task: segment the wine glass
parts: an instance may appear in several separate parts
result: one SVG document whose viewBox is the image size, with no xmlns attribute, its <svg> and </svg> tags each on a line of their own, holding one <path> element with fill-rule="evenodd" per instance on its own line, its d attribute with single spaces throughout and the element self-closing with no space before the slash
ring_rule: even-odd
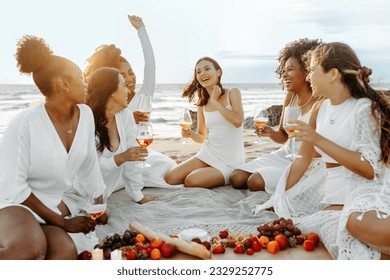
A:
<svg viewBox="0 0 390 280">
<path fill-rule="evenodd" d="M 299 131 L 291 128 L 291 124 L 287 123 L 292 120 L 297 120 L 300 114 L 300 107 L 288 106 L 284 108 L 283 127 L 285 130 L 289 135 L 293 135 Z M 289 154 L 285 156 L 293 159 L 297 157 L 302 157 L 295 153 L 295 137 L 290 137 L 292 145 L 291 146 L 292 152 Z"/>
<path fill-rule="evenodd" d="M 256 106 L 254 110 L 253 119 L 254 123 L 257 128 L 261 128 L 265 126 L 268 122 L 268 111 L 266 106 L 264 105 L 258 105 L 260 106 Z M 260 139 L 253 142 L 256 144 L 263 144 L 268 143 L 265 141 Z"/>
<path fill-rule="evenodd" d="M 106 212 L 107 205 L 103 195 L 98 196 L 100 197 L 95 197 L 94 195 L 90 195 L 86 203 L 86 207 L 85 210 L 90 218 L 94 220 L 95 220 L 101 216 Z M 98 242 L 96 241 L 98 241 L 97 237 L 96 237 L 89 232 L 85 236 L 91 240 Z"/>
<path fill-rule="evenodd" d="M 184 109 L 183 115 L 181 115 L 179 121 L 179 125 L 184 129 L 190 129 L 190 128 L 192 124 L 192 119 L 191 114 L 189 109 Z M 192 142 L 188 140 L 190 139 L 184 138 L 184 142 L 183 140 L 182 144 L 188 144 Z"/>
<path fill-rule="evenodd" d="M 151 123 L 147 122 L 143 122 L 138 125 L 137 135 L 136 136 L 136 140 L 139 145 L 144 148 L 148 147 L 153 141 L 153 131 Z M 143 161 L 137 164 L 134 166 L 142 168 L 149 167 L 152 165 L 146 163 Z"/>
<path fill-rule="evenodd" d="M 149 118 L 150 118 L 150 115 L 152 107 L 152 96 L 144 95 L 140 95 L 140 98 L 138 106 L 138 111 L 142 113 Z"/>
</svg>

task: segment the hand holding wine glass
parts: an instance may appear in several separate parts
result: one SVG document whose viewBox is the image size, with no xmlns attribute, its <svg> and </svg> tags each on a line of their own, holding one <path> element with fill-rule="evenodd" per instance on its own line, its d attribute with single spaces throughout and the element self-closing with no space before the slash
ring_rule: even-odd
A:
<svg viewBox="0 0 390 280">
<path fill-rule="evenodd" d="M 182 136 L 185 138 L 182 144 L 187 144 L 192 143 L 187 139 L 189 138 L 190 128 L 192 124 L 192 119 L 191 114 L 189 109 L 184 109 L 184 111 L 183 115 L 181 115 L 179 120 L 179 124 L 182 128 Z"/>
<path fill-rule="evenodd" d="M 152 125 L 148 122 L 143 122 L 138 125 L 138 128 L 136 138 L 137 143 L 141 146 L 141 147 L 146 149 L 153 141 L 153 132 Z M 142 162 L 135 165 L 137 167 L 143 168 L 146 167 L 150 167 L 150 164 L 144 163 L 146 162 Z"/>
<path fill-rule="evenodd" d="M 268 122 L 268 114 L 267 107 L 264 105 L 260 105 L 256 107 L 255 108 L 253 118 L 254 123 L 256 127 L 256 130 L 262 129 Z M 267 142 L 263 140 L 257 140 L 253 142 L 256 144 L 264 144 Z"/>
<path fill-rule="evenodd" d="M 283 126 L 285 130 L 290 136 L 293 135 L 298 132 L 298 131 L 293 128 L 291 124 L 290 125 L 288 121 L 297 120 L 300 114 L 300 108 L 298 107 L 290 106 L 286 106 L 284 111 Z M 292 146 L 292 150 L 291 154 L 286 155 L 285 157 L 289 157 L 293 159 L 300 156 L 295 154 L 295 138 L 291 137 Z"/>
<path fill-rule="evenodd" d="M 95 220 L 105 214 L 107 206 L 105 199 L 103 195 L 96 197 L 94 195 L 90 195 L 88 198 L 85 209 L 88 215 L 91 219 Z M 91 239 L 96 239 L 91 233 L 87 233 L 86 236 Z"/>
<path fill-rule="evenodd" d="M 152 96 L 145 95 L 141 95 L 140 98 L 137 110 L 134 114 L 135 118 L 137 123 L 144 122 L 148 122 L 150 121 L 150 117 L 152 106 Z"/>
</svg>

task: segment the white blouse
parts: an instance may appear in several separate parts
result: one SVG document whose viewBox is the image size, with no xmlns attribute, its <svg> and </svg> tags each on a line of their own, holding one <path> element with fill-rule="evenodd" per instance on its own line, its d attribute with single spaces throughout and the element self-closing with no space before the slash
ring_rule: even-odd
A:
<svg viewBox="0 0 390 280">
<path fill-rule="evenodd" d="M 82 194 L 99 196 L 104 192 L 105 187 L 98 163 L 95 142 L 94 120 L 91 109 L 85 105 L 78 105 L 80 112 L 80 117 L 76 133 L 70 150 L 67 152 L 45 109 L 44 103 L 36 107 L 23 110 L 12 120 L 0 142 L 0 208 L 15 205 L 26 207 L 22 203 L 33 193 L 40 201 L 57 214 L 61 214 L 57 207 L 61 201 L 65 192 L 75 189 Z M 40 223 L 46 222 L 30 209 L 25 207 L 31 211 Z"/>
</svg>

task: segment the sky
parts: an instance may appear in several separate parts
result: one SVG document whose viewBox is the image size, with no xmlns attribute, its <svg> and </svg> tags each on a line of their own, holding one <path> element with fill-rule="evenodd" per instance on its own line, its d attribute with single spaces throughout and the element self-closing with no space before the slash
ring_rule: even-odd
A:
<svg viewBox="0 0 390 280">
<path fill-rule="evenodd" d="M 16 43 L 25 33 L 44 38 L 56 54 L 72 60 L 83 70 L 86 66 L 85 59 L 92 54 L 97 46 L 104 44 L 116 44 L 131 64 L 137 76 L 138 82 L 142 82 L 144 65 L 142 49 L 135 30 L 128 21 L 127 14 L 141 16 L 148 32 L 155 54 L 157 71 L 156 75 L 157 83 L 186 83 L 191 80 L 195 63 L 199 57 L 211 56 L 219 62 L 223 70 L 222 83 L 251 83 L 278 82 L 275 73 L 278 53 L 287 43 L 301 38 L 320 39 L 325 42 L 340 41 L 348 44 L 357 52 L 362 64 L 373 69 L 372 82 L 390 82 L 390 72 L 387 68 L 390 64 L 390 1 L 386 0 L 270 0 L 91 0 L 2 0 L 0 12 L 1 41 L 0 46 L 0 84 L 33 84 L 32 77 L 19 74 L 15 59 Z"/>
</svg>

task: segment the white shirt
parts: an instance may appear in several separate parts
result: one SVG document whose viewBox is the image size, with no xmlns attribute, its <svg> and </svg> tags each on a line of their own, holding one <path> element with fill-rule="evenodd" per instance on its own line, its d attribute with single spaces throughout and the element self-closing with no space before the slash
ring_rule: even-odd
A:
<svg viewBox="0 0 390 280">
<path fill-rule="evenodd" d="M 45 109 L 44 103 L 36 107 L 23 110 L 11 121 L 0 143 L 0 209 L 12 205 L 21 205 L 32 193 L 44 204 L 54 212 L 61 214 L 57 207 L 61 201 L 65 192 L 74 188 L 82 194 L 99 196 L 104 192 L 105 187 L 98 163 L 95 145 L 94 122 L 92 113 L 89 107 L 85 105 L 78 105 L 80 112 L 79 124 L 70 150 L 67 152 Z M 40 223 L 45 222 L 29 208 Z M 77 178 L 78 183 L 74 184 Z"/>
</svg>

